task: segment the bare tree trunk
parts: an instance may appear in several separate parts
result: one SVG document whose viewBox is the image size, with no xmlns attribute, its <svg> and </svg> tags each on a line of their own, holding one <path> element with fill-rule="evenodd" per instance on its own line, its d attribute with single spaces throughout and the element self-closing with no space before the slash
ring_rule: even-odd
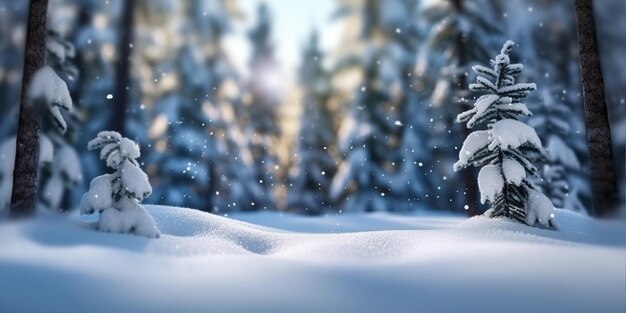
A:
<svg viewBox="0 0 626 313">
<path fill-rule="evenodd" d="M 132 55 L 132 48 L 134 20 L 134 0 L 126 0 L 124 3 L 120 27 L 121 36 L 119 40 L 117 49 L 119 56 L 116 67 L 116 86 L 113 101 L 114 105 L 111 117 L 109 129 L 118 132 L 123 135 L 125 134 L 125 125 L 129 99 L 130 81 L 130 59 Z"/>
<path fill-rule="evenodd" d="M 606 217 L 616 214 L 618 207 L 617 173 L 614 162 L 610 128 L 604 89 L 604 84 L 600 64 L 593 11 L 593 0 L 575 0 L 575 7 L 577 24 L 579 53 L 582 79 L 583 98 L 587 139 L 590 157 L 590 171 L 593 201 L 593 214 L 598 217 Z"/>
<path fill-rule="evenodd" d="M 44 65 L 46 50 L 46 29 L 48 0 L 30 0 L 25 49 L 24 70 L 22 79 L 20 108 L 17 131 L 16 149 L 10 215 L 16 217 L 33 215 L 35 211 L 39 158 L 39 141 L 41 125 L 39 114 L 33 104 L 28 99 L 28 89 L 35 72 Z"/>
<path fill-rule="evenodd" d="M 467 206 L 466 213 L 469 217 L 474 216 L 479 214 L 478 206 L 478 188 L 476 179 L 472 169 L 467 168 L 462 171 L 462 177 L 465 190 L 465 202 Z M 467 93 L 467 79 L 463 72 L 460 71 L 467 63 L 465 42 L 463 37 L 463 33 L 460 31 L 456 34 L 455 41 L 455 48 L 458 65 L 458 72 L 455 77 L 457 94 L 460 97 Z M 462 14 L 463 10 L 463 4 L 462 0 L 453 0 L 452 3 L 454 9 L 458 14 Z M 468 128 L 461 124 L 460 138 L 462 143 L 467 138 L 470 133 Z M 460 113 L 470 110 L 471 108 L 465 100 L 460 103 Z"/>
</svg>

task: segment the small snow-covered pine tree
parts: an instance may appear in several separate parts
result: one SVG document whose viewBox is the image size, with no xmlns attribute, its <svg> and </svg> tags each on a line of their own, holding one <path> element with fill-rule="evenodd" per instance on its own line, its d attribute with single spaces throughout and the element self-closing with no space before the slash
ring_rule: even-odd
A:
<svg viewBox="0 0 626 313">
<path fill-rule="evenodd" d="M 491 63 L 492 69 L 478 65 L 472 68 L 478 74 L 477 83 L 468 85 L 471 91 L 486 92 L 476 102 L 473 108 L 458 115 L 457 122 L 466 124 L 469 129 L 486 124 L 488 129 L 473 131 L 466 139 L 459 154 L 459 161 L 454 164 L 454 170 L 457 171 L 468 166 L 482 167 L 478 175 L 478 182 L 482 203 L 490 202 L 492 206 L 486 214 L 491 217 L 504 217 L 533 226 L 538 224 L 547 227 L 553 227 L 554 207 L 551 201 L 532 184 L 530 177 L 537 172 L 531 161 L 532 153 L 538 153 L 543 149 L 539 138 L 533 128 L 517 119 L 521 116 L 531 116 L 530 112 L 525 104 L 521 102 L 530 92 L 536 90 L 535 83 L 516 83 L 516 77 L 522 72 L 523 64 L 511 64 L 509 56 L 515 42 L 507 41 L 501 51 Z"/>
<path fill-rule="evenodd" d="M 136 159 L 140 157 L 140 150 L 138 144 L 128 138 L 122 137 L 118 132 L 104 131 L 88 143 L 88 150 L 100 150 L 100 158 L 106 161 L 107 166 L 115 170 L 113 174 L 106 174 L 96 177 L 91 181 L 89 191 L 83 195 L 80 206 L 82 214 L 101 213 L 97 225 L 98 230 L 106 232 L 130 233 L 152 238 L 159 238 L 159 232 L 153 219 L 141 205 L 140 202 L 151 194 L 152 189 L 147 176 L 140 167 Z"/>
</svg>

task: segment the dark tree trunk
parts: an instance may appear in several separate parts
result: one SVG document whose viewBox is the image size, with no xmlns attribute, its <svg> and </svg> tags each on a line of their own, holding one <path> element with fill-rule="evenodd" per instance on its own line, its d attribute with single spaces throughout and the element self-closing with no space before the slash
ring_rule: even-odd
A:
<svg viewBox="0 0 626 313">
<path fill-rule="evenodd" d="M 216 168 L 215 161 L 209 161 L 208 164 L 209 177 L 209 181 L 207 201 L 207 212 L 214 213 L 217 208 L 217 194 L 219 181 Z"/>
<path fill-rule="evenodd" d="M 593 0 L 575 0 L 575 7 L 577 24 L 579 53 L 582 79 L 583 98 L 586 128 L 590 159 L 590 171 L 593 201 L 593 214 L 598 217 L 607 217 L 617 213 L 619 202 L 618 202 L 617 175 L 613 157 L 611 136 L 602 74 L 600 64 L 593 11 Z"/>
<path fill-rule="evenodd" d="M 30 0 L 25 49 L 24 68 L 22 81 L 20 107 L 17 132 L 16 150 L 10 213 L 11 217 L 17 217 L 33 215 L 35 211 L 39 158 L 39 141 L 41 125 L 39 114 L 33 104 L 28 99 L 28 89 L 35 72 L 43 66 L 45 61 L 47 12 L 48 0 Z"/>
<path fill-rule="evenodd" d="M 128 108 L 130 84 L 130 61 L 132 54 L 132 48 L 134 20 L 134 0 L 126 0 L 124 3 L 120 27 L 120 37 L 117 49 L 119 56 L 116 66 L 116 84 L 113 101 L 113 109 L 110 122 L 109 130 L 116 131 L 125 136 L 125 125 Z"/>
<path fill-rule="evenodd" d="M 467 57 L 464 37 L 463 33 L 459 31 L 455 36 L 455 50 L 458 64 L 456 78 L 455 76 L 457 95 L 458 97 L 467 98 L 467 80 L 462 70 L 467 65 Z M 465 202 L 467 206 L 466 213 L 469 217 L 474 216 L 479 214 L 478 205 L 478 188 L 476 178 L 472 169 L 467 168 L 462 171 L 462 178 L 465 189 Z M 452 3 L 454 9 L 458 14 L 462 14 L 463 10 L 463 4 L 462 0 L 453 0 Z M 462 143 L 467 138 L 470 133 L 468 128 L 461 124 L 460 138 Z M 466 101 L 460 101 L 460 113 L 470 110 L 471 108 Z"/>
</svg>

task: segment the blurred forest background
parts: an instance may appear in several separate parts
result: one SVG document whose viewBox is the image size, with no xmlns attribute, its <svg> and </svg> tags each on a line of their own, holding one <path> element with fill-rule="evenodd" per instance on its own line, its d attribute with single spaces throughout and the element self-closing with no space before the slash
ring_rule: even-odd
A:
<svg viewBox="0 0 626 313">
<path fill-rule="evenodd" d="M 117 130 L 140 143 L 142 150 L 141 162 L 149 176 L 155 193 L 145 202 L 195 208 L 216 213 L 233 211 L 288 210 L 311 215 L 345 211 L 484 210 L 466 205 L 474 203 L 476 191 L 463 176 L 476 173 L 455 173 L 452 168 L 465 134 L 455 118 L 474 97 L 465 85 L 474 79 L 471 65 L 486 64 L 508 38 L 517 43 L 513 58 L 526 65 L 521 79 L 538 84 L 538 88 L 526 101 L 534 115 L 529 118 L 547 150 L 539 166 L 541 174 L 537 181 L 557 206 L 585 213 L 591 202 L 573 1 L 556 0 L 384 0 L 260 1 L 252 0 L 134 0 L 50 0 L 48 24 L 60 42 L 65 39 L 75 47 L 64 50 L 79 74 L 65 76 L 76 108 L 70 114 L 66 135 L 50 135 L 53 145 L 65 153 L 54 154 L 60 164 L 69 163 L 75 166 L 55 166 L 56 159 L 43 168 L 40 183 L 42 206 L 75 208 L 92 178 L 105 172 L 97 153 L 86 151 L 86 143 L 103 129 Z M 625 169 L 626 118 L 626 8 L 623 0 L 595 1 L 595 14 L 623 206 Z M 6 143 L 15 135 L 23 61 L 28 1 L 0 0 L 0 184 L 7 184 L 9 152 Z M 53 179 L 64 182 L 54 191 L 45 183 Z M 9 201 L 7 193 L 0 194 L 0 206 Z"/>
</svg>

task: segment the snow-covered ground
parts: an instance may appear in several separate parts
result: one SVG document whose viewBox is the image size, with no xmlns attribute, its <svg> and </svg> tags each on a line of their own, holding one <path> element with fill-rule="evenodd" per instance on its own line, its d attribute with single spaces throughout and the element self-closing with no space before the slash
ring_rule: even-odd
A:
<svg viewBox="0 0 626 313">
<path fill-rule="evenodd" d="M 481 217 L 466 220 L 459 217 L 379 214 L 369 215 L 344 215 L 313 218 L 274 213 L 232 215 L 237 220 L 186 209 L 147 205 L 162 233 L 160 239 L 97 232 L 91 229 L 85 219 L 51 217 L 19 222 L 0 223 L 0 312 L 154 312 L 360 312 L 527 312 L 608 313 L 625 311 L 625 228 L 622 222 L 599 222 L 568 212 L 557 211 L 558 232 L 527 227 L 503 220 L 491 220 Z"/>
</svg>

